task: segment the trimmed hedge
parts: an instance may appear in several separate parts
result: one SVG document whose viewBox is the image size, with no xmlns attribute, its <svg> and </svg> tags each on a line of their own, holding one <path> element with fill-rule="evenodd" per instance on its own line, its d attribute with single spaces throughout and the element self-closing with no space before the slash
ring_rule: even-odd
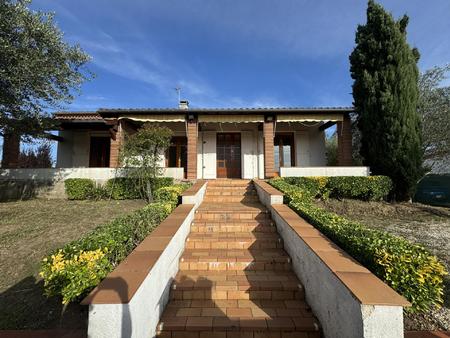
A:
<svg viewBox="0 0 450 338">
<path fill-rule="evenodd" d="M 129 255 L 131 251 L 169 215 L 175 207 L 179 196 L 189 185 L 182 184 L 172 187 L 163 187 L 158 189 L 160 202 L 150 204 L 141 209 L 130 214 L 115 219 L 104 225 L 98 227 L 88 234 L 77 240 L 71 242 L 44 258 L 42 262 L 40 275 L 44 280 L 45 293 L 49 296 L 61 296 L 64 304 L 79 300 L 92 290 L 109 273 L 125 258 Z M 170 191 L 169 198 L 161 191 Z"/>
<path fill-rule="evenodd" d="M 89 179 L 77 178 L 69 179 L 65 180 L 65 189 L 69 200 L 92 200 L 97 199 L 110 198 L 115 200 L 136 199 L 142 198 L 141 192 L 140 192 L 135 179 L 124 177 L 116 177 L 108 180 L 104 186 L 97 186 L 94 180 Z M 151 180 L 151 186 L 153 192 L 161 188 L 173 185 L 174 179 L 169 177 L 162 177 Z"/>
<path fill-rule="evenodd" d="M 282 179 L 274 179 L 269 181 L 271 185 L 283 192 L 286 200 L 290 207 L 362 264 L 412 303 L 411 311 L 426 311 L 433 306 L 440 306 L 443 301 L 443 276 L 447 274 L 444 266 L 439 262 L 437 258 L 420 245 L 414 244 L 400 237 L 395 236 L 383 231 L 370 229 L 360 223 L 349 220 L 336 214 L 315 206 L 312 199 L 316 191 L 306 191 L 304 187 L 291 185 Z"/>
<path fill-rule="evenodd" d="M 125 177 L 119 177 L 113 178 L 108 180 L 104 187 L 106 192 L 106 196 L 107 196 L 115 200 L 136 199 L 140 199 L 141 197 L 139 190 L 137 188 L 135 183 L 133 179 Z"/>
<path fill-rule="evenodd" d="M 288 177 L 284 178 L 287 183 L 298 186 L 305 189 L 317 198 L 324 198 L 331 197 L 340 199 L 345 198 L 358 199 L 368 201 L 377 201 L 386 199 L 392 188 L 392 182 L 390 178 L 386 176 L 338 176 L 336 177 Z"/>
<path fill-rule="evenodd" d="M 91 199 L 94 195 L 94 191 L 96 190 L 96 186 L 94 181 L 90 179 L 75 178 L 71 179 L 66 179 L 64 182 L 65 186 L 65 190 L 69 200 L 82 200 Z"/>
</svg>

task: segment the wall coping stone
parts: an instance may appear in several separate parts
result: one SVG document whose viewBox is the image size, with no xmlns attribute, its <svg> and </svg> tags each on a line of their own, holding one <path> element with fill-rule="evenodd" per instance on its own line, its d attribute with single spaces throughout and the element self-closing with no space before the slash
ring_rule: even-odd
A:
<svg viewBox="0 0 450 338">
<path fill-rule="evenodd" d="M 257 185 L 267 193 L 273 196 L 282 196 L 284 197 L 283 193 L 278 190 L 263 180 L 254 180 L 254 183 Z"/>
<path fill-rule="evenodd" d="M 174 235 L 178 230 L 195 205 L 183 204 L 173 210 L 171 214 L 144 239 L 109 275 L 95 288 L 91 292 L 81 303 L 82 305 L 99 304 L 126 304 L 130 301 L 162 254 Z"/>
<path fill-rule="evenodd" d="M 182 196 L 192 196 L 196 195 L 203 186 L 207 181 L 205 180 L 197 180 L 192 186 L 183 192 Z"/>
<path fill-rule="evenodd" d="M 275 204 L 270 206 L 294 231 L 348 289 L 359 302 L 364 305 L 377 305 L 409 307 L 412 304 L 349 255 L 343 250 L 300 216 L 288 206 L 284 204 Z M 257 184 L 269 194 L 280 195 L 284 194 L 273 187 L 266 189 L 267 182 L 258 181 Z"/>
</svg>

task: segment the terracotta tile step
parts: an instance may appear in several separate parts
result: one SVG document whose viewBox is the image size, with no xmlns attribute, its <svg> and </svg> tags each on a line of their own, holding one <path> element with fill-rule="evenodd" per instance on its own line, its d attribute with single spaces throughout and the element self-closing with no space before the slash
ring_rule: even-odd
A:
<svg viewBox="0 0 450 338">
<path fill-rule="evenodd" d="M 236 232 L 232 233 L 214 233 L 208 234 L 190 233 L 187 241 L 200 240 L 208 241 L 212 240 L 217 241 L 230 239 L 243 240 L 241 239 L 247 240 L 252 239 L 259 240 L 257 239 L 264 240 L 268 240 L 268 239 L 277 241 L 281 239 L 278 234 L 268 233 L 263 233 L 241 232 Z"/>
<path fill-rule="evenodd" d="M 277 262 L 260 262 L 248 261 L 236 262 L 214 261 L 210 262 L 190 261 L 188 262 L 180 262 L 180 271 L 202 270 L 211 271 L 222 271 L 237 270 L 260 271 L 264 270 L 271 271 L 291 271 L 291 264 L 286 262 L 287 263 Z"/>
<path fill-rule="evenodd" d="M 270 217 L 266 217 L 262 219 L 246 219 L 224 220 L 196 220 L 191 224 L 194 225 L 234 225 L 239 226 L 248 225 L 246 226 L 255 225 L 267 225 L 274 226 L 275 224 Z"/>
<path fill-rule="evenodd" d="M 214 196 L 208 195 L 206 196 L 205 196 L 203 201 L 207 203 L 214 202 L 228 203 L 231 202 L 240 202 L 251 203 L 258 202 L 259 200 L 258 196 L 245 195 L 233 196 Z"/>
<path fill-rule="evenodd" d="M 319 333 L 319 322 L 314 318 L 306 317 L 282 317 L 266 318 L 252 317 L 249 313 L 250 309 L 237 309 L 228 308 L 226 316 L 204 316 L 200 315 L 196 316 L 163 316 L 158 327 L 160 337 L 165 337 L 160 334 L 166 331 L 189 331 L 198 332 L 200 338 L 201 332 L 215 331 L 222 332 L 226 332 L 226 337 L 235 337 L 237 336 L 227 334 L 231 333 L 238 333 L 238 331 L 246 331 L 253 334 L 251 331 L 255 330 L 259 331 L 290 332 L 314 332 Z M 298 335 L 297 337 L 305 337 L 305 335 Z M 247 316 L 240 316 L 240 314 L 247 314 Z M 281 337 L 293 337 L 283 335 Z M 239 335 L 237 337 L 248 337 Z M 253 335 L 249 337 L 259 337 Z M 213 336 L 203 336 L 206 337 L 215 337 Z M 207 312 L 206 308 L 203 312 Z M 272 335 L 265 337 L 273 337 Z M 171 337 L 178 337 L 176 335 Z"/>
<path fill-rule="evenodd" d="M 211 281 L 206 279 L 194 281 L 187 279 L 183 279 L 175 282 L 171 285 L 173 290 L 204 290 L 219 291 L 223 290 L 230 291 L 234 290 L 239 291 L 300 291 L 304 289 L 301 284 L 294 281 L 286 281 L 284 282 L 278 281 Z"/>
<path fill-rule="evenodd" d="M 253 225 L 244 225 L 249 223 L 243 223 L 243 225 L 233 225 L 238 223 L 231 223 L 215 222 L 217 223 L 209 222 L 202 222 L 196 221 L 195 224 L 191 225 L 191 233 L 233 233 L 238 232 L 261 233 L 276 233 L 276 227 L 262 224 L 256 221 Z"/>
<path fill-rule="evenodd" d="M 175 276 L 175 281 L 182 281 L 187 280 L 194 281 L 207 280 L 212 282 L 217 281 L 248 281 L 252 282 L 257 281 L 286 282 L 294 282 L 300 284 L 297 278 L 292 271 L 269 271 L 271 270 L 263 271 L 241 271 L 237 270 L 221 271 L 208 271 L 192 270 L 190 271 L 181 271 Z"/>
<path fill-rule="evenodd" d="M 206 190 L 206 193 L 210 192 L 219 191 L 233 192 L 236 191 L 247 191 L 256 192 L 256 189 L 254 185 L 238 186 L 240 185 L 236 186 L 208 186 Z"/>
<path fill-rule="evenodd" d="M 195 214 L 194 222 L 197 221 L 215 221 L 224 222 L 245 221 L 250 220 L 263 221 L 267 221 L 270 219 L 270 215 L 268 213 L 260 211 L 258 212 L 248 212 L 230 211 L 226 211 L 219 212 L 216 211 L 212 212 L 200 212 Z"/>
<path fill-rule="evenodd" d="M 167 305 L 165 314 L 179 312 L 176 310 L 169 310 L 167 309 L 190 308 L 248 308 L 265 310 L 266 313 L 273 312 L 269 309 L 275 309 L 275 316 L 297 316 L 312 317 L 313 315 L 309 306 L 304 300 L 266 300 L 261 300 L 172 300 Z M 291 310 L 290 314 L 287 313 Z"/>
<path fill-rule="evenodd" d="M 216 261 L 233 262 L 245 261 L 264 262 L 290 262 L 290 256 L 282 249 L 255 249 L 252 248 L 248 249 L 237 249 L 233 250 L 221 249 L 186 249 L 181 257 L 180 262 L 187 261 L 205 261 L 212 262 Z"/>
<path fill-rule="evenodd" d="M 215 179 L 217 180 L 212 180 L 208 181 L 207 188 L 217 186 L 253 186 L 252 182 L 249 180 L 225 180 Z"/>
<path fill-rule="evenodd" d="M 209 190 L 208 188 L 205 195 L 208 196 L 240 196 L 244 195 L 249 196 L 257 196 L 257 193 L 255 189 L 240 189 L 242 190 L 234 189 L 213 189 Z"/>
<path fill-rule="evenodd" d="M 276 331 L 270 330 L 261 331 L 257 329 L 252 331 L 249 327 L 244 329 L 231 329 L 228 331 L 221 330 L 207 331 L 167 331 L 157 332 L 156 337 L 161 338 L 320 338 L 321 336 L 318 331 L 304 332 L 306 331 Z"/>
<path fill-rule="evenodd" d="M 214 203 L 202 203 L 199 207 L 196 212 L 198 213 L 203 212 L 229 212 L 229 211 L 233 212 L 237 211 L 242 212 L 267 212 L 267 208 L 266 208 L 260 203 L 248 203 L 231 202 L 227 203 L 220 204 Z"/>
<path fill-rule="evenodd" d="M 268 249 L 283 248 L 283 243 L 280 237 L 275 233 L 256 233 L 267 237 L 260 237 L 252 236 L 252 233 L 246 233 L 251 236 L 243 236 L 238 233 L 234 233 L 230 232 L 228 233 L 213 233 L 209 234 L 191 233 L 188 238 L 186 244 L 186 249 L 261 249 Z M 211 237 L 204 237 L 209 236 Z"/>
<path fill-rule="evenodd" d="M 304 293 L 303 289 L 294 291 L 290 290 L 221 290 L 213 288 L 211 289 L 193 289 L 189 290 L 179 289 L 172 289 L 170 293 L 170 299 L 173 300 L 271 300 L 275 301 L 298 300 L 304 300 Z"/>
</svg>

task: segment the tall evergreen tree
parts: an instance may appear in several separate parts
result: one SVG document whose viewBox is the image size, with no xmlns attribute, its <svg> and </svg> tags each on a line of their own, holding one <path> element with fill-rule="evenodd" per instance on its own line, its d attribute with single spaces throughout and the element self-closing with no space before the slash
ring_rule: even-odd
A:
<svg viewBox="0 0 450 338">
<path fill-rule="evenodd" d="M 387 175 L 393 179 L 394 184 L 393 197 L 397 200 L 407 200 L 413 194 L 417 181 L 422 174 L 423 154 L 421 144 L 421 133 L 420 118 L 417 111 L 418 101 L 418 79 L 419 75 L 417 64 L 419 57 L 418 51 L 407 44 L 406 29 L 409 20 L 406 15 L 398 21 L 380 5 L 371 0 L 369 0 L 367 11 L 367 24 L 358 26 L 356 34 L 356 47 L 350 56 L 351 70 L 351 75 L 354 80 L 353 89 L 354 106 L 358 115 L 358 125 L 361 132 L 361 154 L 364 159 L 364 163 L 369 166 L 374 174 Z"/>
</svg>

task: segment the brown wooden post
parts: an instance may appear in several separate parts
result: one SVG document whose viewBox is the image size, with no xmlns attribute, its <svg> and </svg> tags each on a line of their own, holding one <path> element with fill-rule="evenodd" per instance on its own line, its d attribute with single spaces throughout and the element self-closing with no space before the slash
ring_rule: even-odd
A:
<svg viewBox="0 0 450 338">
<path fill-rule="evenodd" d="M 120 149 L 123 139 L 123 130 L 121 121 L 118 121 L 117 125 L 111 129 L 110 156 L 110 162 L 109 167 L 114 168 L 115 168 L 119 167 L 120 163 L 119 162 L 119 155 Z"/>
<path fill-rule="evenodd" d="M 272 116 L 268 121 L 267 116 L 263 124 L 264 151 L 264 174 L 265 178 L 270 178 L 274 177 L 274 119 Z"/>
<path fill-rule="evenodd" d="M 6 132 L 3 138 L 3 153 L 1 167 L 4 168 L 17 168 L 19 163 L 20 143 L 20 137 L 18 134 Z"/>
<path fill-rule="evenodd" d="M 348 114 L 344 114 L 343 121 L 337 122 L 338 147 L 337 161 L 339 166 L 352 166 L 353 162 L 352 161 L 352 139 L 351 126 L 351 122 L 350 118 Z"/>
<path fill-rule="evenodd" d="M 187 179 L 197 179 L 197 153 L 198 131 L 198 121 L 196 117 L 188 113 L 187 120 Z"/>
</svg>

